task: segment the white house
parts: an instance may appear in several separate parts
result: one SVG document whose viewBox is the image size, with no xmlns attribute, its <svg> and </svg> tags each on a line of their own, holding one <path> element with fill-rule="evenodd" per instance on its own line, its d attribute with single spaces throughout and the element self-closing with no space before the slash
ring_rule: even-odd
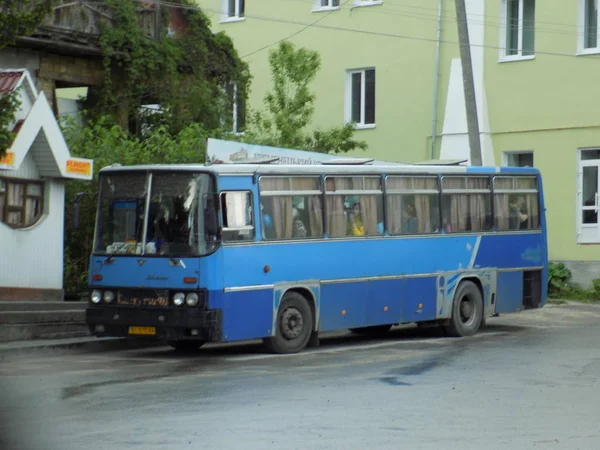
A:
<svg viewBox="0 0 600 450">
<path fill-rule="evenodd" d="M 91 180 L 93 176 L 93 160 L 72 158 L 58 123 L 43 92 L 38 93 L 27 70 L 17 70 L 0 70 L 0 97 L 16 91 L 21 101 L 15 123 L 8 125 L 17 134 L 0 163 L 0 300 L 22 299 L 35 300 L 63 300 L 63 259 L 65 179 Z"/>
</svg>

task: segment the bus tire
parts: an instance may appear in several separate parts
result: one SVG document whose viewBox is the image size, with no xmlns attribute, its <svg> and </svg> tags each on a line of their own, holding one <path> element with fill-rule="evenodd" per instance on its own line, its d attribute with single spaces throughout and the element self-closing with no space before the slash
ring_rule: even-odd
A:
<svg viewBox="0 0 600 450">
<path fill-rule="evenodd" d="M 263 339 L 264 344 L 268 350 L 274 353 L 282 354 L 297 353 L 304 349 L 307 345 L 314 327 L 314 320 L 311 308 L 305 297 L 294 291 L 285 293 L 281 302 L 278 312 L 276 324 L 276 332 L 274 336 Z"/>
<path fill-rule="evenodd" d="M 444 325 L 444 330 L 449 336 L 456 337 L 466 337 L 476 334 L 482 322 L 483 316 L 483 301 L 481 293 L 478 287 L 472 281 L 462 281 L 458 287 L 455 293 L 453 301 L 451 318 L 448 325 Z"/>
<path fill-rule="evenodd" d="M 391 323 L 390 325 L 382 325 L 365 327 L 353 328 L 349 329 L 352 333 L 370 336 L 379 336 L 384 335 L 388 333 L 392 327 Z"/>
<path fill-rule="evenodd" d="M 187 340 L 183 341 L 170 341 L 167 343 L 177 351 L 182 352 L 194 352 L 196 351 L 205 344 L 205 341 L 197 340 Z"/>
</svg>

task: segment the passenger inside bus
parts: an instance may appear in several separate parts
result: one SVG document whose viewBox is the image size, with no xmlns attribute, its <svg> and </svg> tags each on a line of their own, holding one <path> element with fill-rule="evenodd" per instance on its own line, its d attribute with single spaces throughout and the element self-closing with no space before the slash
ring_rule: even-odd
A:
<svg viewBox="0 0 600 450">
<path fill-rule="evenodd" d="M 515 201 L 510 202 L 510 229 L 528 229 L 528 217 L 525 199 L 523 196 L 518 196 Z"/>
<path fill-rule="evenodd" d="M 348 236 L 365 236 L 365 229 L 362 214 L 361 208 L 359 203 L 353 203 L 352 210 L 348 217 Z"/>
<path fill-rule="evenodd" d="M 292 207 L 292 213 L 294 222 L 293 223 L 293 237 L 307 237 L 307 230 L 303 222 L 300 218 L 299 210 L 295 207 Z"/>
<path fill-rule="evenodd" d="M 404 210 L 404 217 L 402 225 L 402 233 L 407 234 L 416 234 L 418 231 L 418 223 L 416 209 L 413 203 L 408 203 Z"/>
</svg>

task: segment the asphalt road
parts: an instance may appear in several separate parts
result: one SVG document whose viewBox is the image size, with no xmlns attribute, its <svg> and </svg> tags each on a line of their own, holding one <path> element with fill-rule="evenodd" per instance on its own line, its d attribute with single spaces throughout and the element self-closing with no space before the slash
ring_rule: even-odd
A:
<svg viewBox="0 0 600 450">
<path fill-rule="evenodd" d="M 437 329 L 397 328 L 384 339 L 364 339 L 345 334 L 323 339 L 320 346 L 295 355 L 280 356 L 264 354 L 260 344 L 208 346 L 194 356 L 183 356 L 166 347 L 120 351 L 47 350 L 3 355 L 0 364 L 0 449 L 339 449 L 600 449 L 600 394 L 597 389 L 600 372 L 600 305 L 549 306 L 544 309 L 489 319 L 487 328 L 474 338 L 456 339 L 443 337 Z"/>
</svg>

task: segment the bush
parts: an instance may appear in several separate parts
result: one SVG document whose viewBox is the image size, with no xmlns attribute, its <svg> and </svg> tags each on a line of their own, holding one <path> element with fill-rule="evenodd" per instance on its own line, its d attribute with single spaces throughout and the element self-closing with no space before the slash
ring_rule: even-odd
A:
<svg viewBox="0 0 600 450">
<path fill-rule="evenodd" d="M 549 263 L 548 288 L 548 295 L 551 297 L 560 296 L 565 293 L 569 291 L 571 287 L 568 282 L 571 277 L 571 273 L 567 267 L 562 263 Z"/>
</svg>

